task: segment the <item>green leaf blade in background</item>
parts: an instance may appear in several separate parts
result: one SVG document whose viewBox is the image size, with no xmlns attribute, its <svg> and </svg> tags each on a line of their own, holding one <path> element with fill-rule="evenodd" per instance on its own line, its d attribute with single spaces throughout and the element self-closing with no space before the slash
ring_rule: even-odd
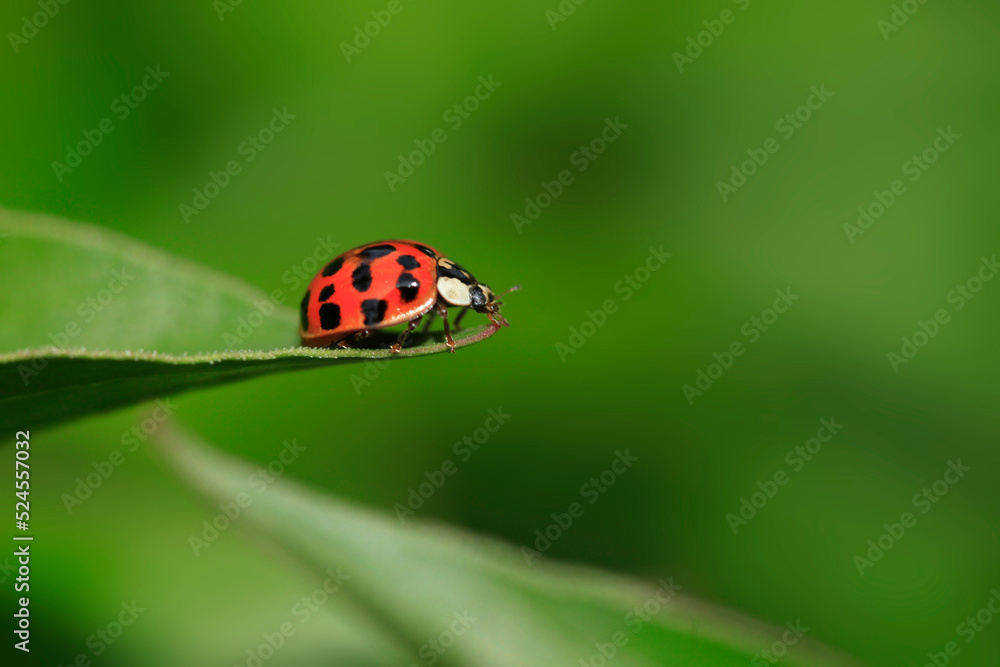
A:
<svg viewBox="0 0 1000 667">
<path fill-rule="evenodd" d="M 607 647 L 618 632 L 627 639 L 614 657 L 613 664 L 641 667 L 679 664 L 746 665 L 760 652 L 780 640 L 785 629 L 761 623 L 674 592 L 640 624 L 632 610 L 654 598 L 656 587 L 585 567 L 556 565 L 539 555 L 531 564 L 515 548 L 419 520 L 405 526 L 384 514 L 354 507 L 279 478 L 243 507 L 237 524 L 252 537 L 264 539 L 320 580 L 337 567 L 347 578 L 343 589 L 389 633 L 411 648 L 413 663 L 427 662 L 427 641 L 448 630 L 457 614 L 475 618 L 441 657 L 441 664 L 489 667 L 586 664 L 602 645 Z M 164 458 L 214 507 L 249 491 L 247 480 L 255 468 L 171 428 L 155 437 Z M 807 638 L 790 647 L 781 664 L 809 666 L 859 665 L 855 660 Z M 328 656 L 331 664 L 338 664 L 338 656 Z"/>
<path fill-rule="evenodd" d="M 0 209 L 0 283 L 8 287 L 0 298 L 0 428 L 11 429 L 26 419 L 37 427 L 177 392 L 266 374 L 374 359 L 390 359 L 440 353 L 448 349 L 437 334 L 415 335 L 399 355 L 384 349 L 317 349 L 298 346 L 296 310 L 234 278 L 168 254 L 108 230 L 49 217 Z M 481 341 L 497 331 L 490 325 L 461 330 L 454 336 L 458 347 Z"/>
<path fill-rule="evenodd" d="M 3 294 L 3 326 L 0 330 L 0 351 L 51 346 L 100 350 L 155 351 L 166 354 L 209 353 L 233 347 L 226 334 L 237 336 L 238 319 L 247 319 L 260 303 L 265 314 L 239 347 L 247 349 L 271 349 L 297 345 L 296 312 L 286 305 L 273 303 L 268 295 L 234 278 L 158 250 L 110 230 L 51 217 L 0 209 L 0 233 L 7 235 L 1 248 L 0 280 L 18 287 Z"/>
</svg>

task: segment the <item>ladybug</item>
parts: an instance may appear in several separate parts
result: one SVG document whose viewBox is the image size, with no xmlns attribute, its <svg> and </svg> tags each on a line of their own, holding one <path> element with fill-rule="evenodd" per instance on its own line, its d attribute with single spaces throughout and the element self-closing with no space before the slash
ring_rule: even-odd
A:
<svg viewBox="0 0 1000 667">
<path fill-rule="evenodd" d="M 425 315 L 439 315 L 443 320 L 446 340 L 451 352 L 455 352 L 456 345 L 452 337 L 448 317 L 448 307 L 463 307 L 455 321 L 456 328 L 467 307 L 486 315 L 495 328 L 510 325 L 499 313 L 502 303 L 487 285 L 479 282 L 466 270 L 433 248 L 411 241 L 392 240 L 366 244 L 350 250 L 333 259 L 312 280 L 301 302 L 299 334 L 303 345 L 310 347 L 347 347 L 373 330 L 406 323 L 406 327 L 390 350 L 398 353 L 409 335 Z"/>
</svg>

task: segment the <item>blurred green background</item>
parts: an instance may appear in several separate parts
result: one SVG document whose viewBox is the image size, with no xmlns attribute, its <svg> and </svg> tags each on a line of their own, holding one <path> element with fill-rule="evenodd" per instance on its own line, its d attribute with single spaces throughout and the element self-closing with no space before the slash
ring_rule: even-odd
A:
<svg viewBox="0 0 1000 667">
<path fill-rule="evenodd" d="M 959 641 L 961 666 L 1000 664 L 1000 621 L 986 626 L 967 644 L 955 629 L 1000 587 L 997 333 L 1000 281 L 987 281 L 960 309 L 955 294 L 1000 248 L 995 197 L 1000 7 L 988 2 L 914 2 L 895 15 L 892 3 L 586 2 L 557 22 L 558 1 L 483 3 L 401 1 L 387 26 L 345 56 L 345 46 L 391 3 L 154 3 L 69 2 L 33 34 L 23 22 L 41 9 L 34 1 L 10 0 L 0 11 L 6 41 L 0 61 L 0 204 L 105 225 L 298 301 L 306 285 L 295 272 L 327 237 L 342 250 L 381 238 L 412 238 L 436 246 L 498 290 L 519 282 L 504 311 L 513 325 L 480 346 L 376 369 L 355 366 L 272 377 L 176 397 L 175 419 L 226 450 L 265 464 L 292 438 L 307 449 L 286 474 L 315 488 L 389 512 L 445 460 L 456 459 L 459 471 L 416 513 L 527 545 L 625 448 L 639 460 L 544 555 L 656 579 L 671 576 L 690 593 L 780 625 L 800 619 L 812 635 L 875 665 L 922 665 L 949 641 Z M 301 596 L 302 583 L 233 531 L 195 560 L 185 539 L 205 516 L 204 506 L 143 446 L 81 506 L 69 514 L 61 500 L 144 414 L 136 408 L 33 434 L 35 523 L 46 539 L 34 562 L 39 664 L 68 664 L 127 599 L 151 610 L 99 659 L 100 664 L 227 664 Z M 917 523 L 861 575 L 855 559 L 908 510 Z M 451 449 L 499 407 L 512 418 L 466 462 Z M 789 481 L 735 534 L 728 518 L 779 470 Z M 940 308 L 951 317 L 908 362 L 894 369 L 889 359 Z M 390 187 L 385 176 L 440 127 L 447 138 L 402 182 Z M 924 514 L 913 500 L 958 460 L 970 469 Z M 785 456 L 815 435 L 825 417 L 844 427 L 801 468 Z M 573 178 L 530 225 L 512 220 L 565 169 Z M 700 395 L 683 393 L 715 360 L 738 341 L 745 351 Z M 196 216 L 181 211 L 233 159 L 241 169 Z M 96 130 L 106 117 L 113 130 L 69 172 L 52 166 Z M 660 246 L 672 256 L 636 290 L 621 284 Z M 295 117 L 259 151 L 243 144 L 268 125 L 276 108 Z M 609 118 L 628 126 L 593 160 L 577 152 L 600 136 Z M 482 77 L 500 84 L 463 117 L 447 112 L 475 93 Z M 719 189 L 750 156 L 766 161 L 723 199 Z M 863 233 L 851 232 L 858 210 L 895 199 Z M 584 340 L 573 335 L 610 298 L 616 310 Z M 768 317 L 778 289 L 800 297 L 775 322 Z M 956 134 L 945 152 L 925 151 L 947 129 Z M 115 101 L 144 83 L 134 109 Z M 811 89 L 833 94 L 820 104 Z M 906 192 L 889 196 L 897 178 Z"/>
</svg>

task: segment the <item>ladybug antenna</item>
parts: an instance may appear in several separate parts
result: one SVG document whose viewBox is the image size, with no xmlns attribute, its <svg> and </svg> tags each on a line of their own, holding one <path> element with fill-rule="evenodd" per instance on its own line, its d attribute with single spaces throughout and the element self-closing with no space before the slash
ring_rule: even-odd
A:
<svg viewBox="0 0 1000 667">
<path fill-rule="evenodd" d="M 494 297 L 494 302 L 498 305 L 502 305 L 505 303 L 499 298 L 509 293 L 514 291 L 518 291 L 521 287 L 520 285 L 515 285 Z"/>
</svg>

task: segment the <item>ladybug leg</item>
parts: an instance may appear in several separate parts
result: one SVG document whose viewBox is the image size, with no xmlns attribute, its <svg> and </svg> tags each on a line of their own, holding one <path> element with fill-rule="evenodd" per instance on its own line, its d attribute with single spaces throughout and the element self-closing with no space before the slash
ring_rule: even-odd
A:
<svg viewBox="0 0 1000 667">
<path fill-rule="evenodd" d="M 427 318 L 422 329 L 421 329 L 420 333 L 426 333 L 432 323 L 434 318 L 437 314 L 435 310 L 432 310 L 425 314 L 426 318 Z"/>
<path fill-rule="evenodd" d="M 487 316 L 491 323 L 498 329 L 502 326 L 510 327 L 510 326 L 506 319 L 498 313 L 489 313 Z"/>
<path fill-rule="evenodd" d="M 467 313 L 469 309 L 468 305 L 460 311 L 455 320 L 453 324 L 456 329 L 459 329 L 460 322 L 466 313 Z"/>
<path fill-rule="evenodd" d="M 406 328 L 400 335 L 396 343 L 389 347 L 394 354 L 400 352 L 408 336 L 418 325 L 423 316 L 422 315 L 409 322 Z"/>
<path fill-rule="evenodd" d="M 439 302 L 436 308 L 437 313 L 443 320 L 446 342 L 452 353 L 456 352 L 456 344 L 452 337 L 448 315 L 448 310 L 446 305 Z"/>
<path fill-rule="evenodd" d="M 363 330 L 347 336 L 334 344 L 330 347 L 336 346 L 342 349 L 348 349 L 352 347 L 353 343 L 362 338 L 364 338 L 371 334 L 369 330 Z"/>
</svg>

